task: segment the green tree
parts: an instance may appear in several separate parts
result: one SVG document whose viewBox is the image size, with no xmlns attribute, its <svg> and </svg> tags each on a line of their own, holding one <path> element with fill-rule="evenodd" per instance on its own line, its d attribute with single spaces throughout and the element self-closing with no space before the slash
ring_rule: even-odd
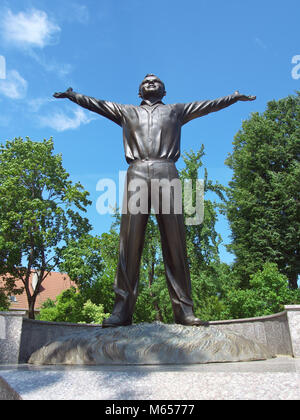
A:
<svg viewBox="0 0 300 420">
<path fill-rule="evenodd" d="M 288 278 L 279 272 L 277 265 L 273 263 L 265 263 L 260 271 L 250 276 L 249 289 L 235 288 L 229 287 L 223 299 L 223 312 L 221 315 L 222 318 L 242 318 L 255 317 L 273 314 L 284 310 L 284 305 L 293 304 L 299 304 L 300 300 L 300 289 L 293 290 L 289 288 Z"/>
<path fill-rule="evenodd" d="M 281 273 L 288 277 L 290 287 L 297 288 L 297 282 L 300 271 L 300 93 L 280 100 L 269 102 L 266 110 L 263 114 L 256 113 L 252 114 L 251 118 L 243 123 L 242 129 L 235 135 L 233 153 L 228 157 L 226 164 L 234 171 L 228 192 L 227 213 L 232 233 L 232 242 L 229 248 L 236 256 L 235 268 L 244 286 L 247 287 L 251 275 L 261 268 L 265 262 L 273 262 L 277 264 Z"/>
<path fill-rule="evenodd" d="M 222 310 L 222 305 L 220 299 L 223 287 L 223 282 L 228 280 L 227 265 L 221 263 L 219 255 L 219 247 L 222 241 L 221 237 L 216 230 L 216 223 L 218 219 L 218 212 L 223 209 L 226 189 L 218 182 L 212 182 L 208 177 L 208 171 L 203 167 L 204 145 L 196 152 L 192 151 L 184 155 L 185 168 L 179 173 L 183 183 L 187 180 L 193 180 L 193 194 L 196 195 L 196 181 L 199 177 L 200 169 L 204 174 L 203 178 L 204 186 L 204 207 L 203 222 L 199 224 L 186 226 L 187 250 L 190 267 L 195 315 L 204 320 L 217 319 Z M 215 196 L 215 202 L 208 198 Z M 196 197 L 193 197 L 194 201 L 193 206 L 195 206 L 195 201 Z"/>
<path fill-rule="evenodd" d="M 119 250 L 119 233 L 118 229 L 119 221 L 119 216 L 116 216 L 116 219 L 111 226 L 110 231 L 101 235 L 100 240 L 102 263 L 102 268 L 101 275 L 99 275 L 92 288 L 86 288 L 85 293 L 94 303 L 99 303 L 103 304 L 105 312 L 111 312 L 114 304 L 115 296 L 113 286 L 118 262 Z"/>
<path fill-rule="evenodd" d="M 0 311 L 7 311 L 9 308 L 10 304 L 7 295 L 3 292 L 5 291 L 0 290 Z"/>
<path fill-rule="evenodd" d="M 93 236 L 90 234 L 84 234 L 78 239 L 71 239 L 61 253 L 61 259 L 62 261 L 59 266 L 61 272 L 66 272 L 71 279 L 77 284 L 79 288 L 85 288 L 94 284 L 99 275 L 102 271 L 103 265 L 101 253 L 102 253 L 102 242 L 100 236 Z"/>
<path fill-rule="evenodd" d="M 224 263 L 211 263 L 207 269 L 202 271 L 192 277 L 192 290 L 195 307 L 195 315 L 201 319 L 206 321 L 226 319 L 228 316 L 227 307 L 224 302 L 224 299 L 229 290 L 234 290 L 238 282 L 233 273 L 230 266 Z"/>
<path fill-rule="evenodd" d="M 87 193 L 80 183 L 73 184 L 62 165 L 62 157 L 53 153 L 54 148 L 52 139 L 39 142 L 34 142 L 29 139 L 17 138 L 0 146 L 0 274 L 5 275 L 5 289 L 8 294 L 22 292 L 16 289 L 16 279 L 21 280 L 27 296 L 29 308 L 29 317 L 34 319 L 34 310 L 37 294 L 42 283 L 49 273 L 58 267 L 62 259 L 62 253 L 69 241 L 76 241 L 90 231 L 91 227 L 87 219 L 80 214 L 86 211 L 86 206 L 90 204 Z M 38 274 L 38 281 L 35 290 L 31 291 L 29 283 L 33 270 Z"/>
<path fill-rule="evenodd" d="M 114 303 L 114 297 L 113 284 L 118 261 L 119 243 L 119 235 L 118 231 L 119 217 L 117 214 L 116 219 L 111 226 L 110 231 L 94 237 L 89 234 L 84 235 L 77 241 L 71 241 L 63 251 L 62 256 L 62 262 L 60 265 L 60 269 L 68 274 L 73 281 L 77 284 L 80 295 L 85 302 L 89 300 L 94 304 L 98 305 L 102 304 L 105 312 L 107 313 L 111 311 Z"/>
<path fill-rule="evenodd" d="M 142 256 L 140 274 L 140 280 L 139 295 L 137 301 L 134 319 L 136 322 L 149 321 L 165 321 L 163 306 L 161 299 L 161 296 L 167 289 L 164 270 L 160 238 L 160 234 L 156 219 L 154 215 L 150 215 L 148 221 L 146 231 L 144 248 Z"/>
<path fill-rule="evenodd" d="M 217 208 L 223 206 L 206 198 L 204 201 L 204 213 L 203 222 L 195 225 L 186 225 L 186 232 L 188 253 L 188 257 L 190 262 L 191 272 L 196 275 L 204 270 L 211 269 L 213 263 L 220 263 L 219 252 L 219 246 L 222 241 L 221 236 L 216 232 L 215 225 L 218 219 Z M 199 170 L 203 167 L 202 159 L 204 155 L 204 144 L 198 152 L 191 151 L 183 156 L 185 167 L 179 174 L 183 184 L 187 180 L 192 180 L 193 186 L 194 201 L 193 205 L 195 207 L 196 181 L 199 177 Z M 204 168 L 204 196 L 209 192 L 213 192 L 222 201 L 226 200 L 224 195 L 225 189 L 219 182 L 214 183 L 208 179 L 208 174 L 206 168 Z M 185 220 L 188 216 L 185 213 Z"/>
<path fill-rule="evenodd" d="M 86 300 L 80 292 L 73 287 L 62 292 L 56 299 L 56 302 L 49 299 L 43 304 L 39 315 L 39 319 L 44 321 L 61 322 L 84 323 L 90 323 L 101 324 L 104 318 L 110 315 L 104 312 L 103 304 L 96 305 L 90 301 L 92 300 Z"/>
</svg>

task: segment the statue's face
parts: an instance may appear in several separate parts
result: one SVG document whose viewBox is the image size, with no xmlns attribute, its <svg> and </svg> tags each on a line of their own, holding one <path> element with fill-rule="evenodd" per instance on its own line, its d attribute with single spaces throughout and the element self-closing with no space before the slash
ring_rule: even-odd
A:
<svg viewBox="0 0 300 420">
<path fill-rule="evenodd" d="M 147 76 L 142 82 L 140 86 L 140 95 L 143 99 L 154 98 L 162 99 L 164 97 L 165 93 L 165 89 L 164 85 L 161 80 L 157 77 L 153 75 L 149 76 Z"/>
</svg>

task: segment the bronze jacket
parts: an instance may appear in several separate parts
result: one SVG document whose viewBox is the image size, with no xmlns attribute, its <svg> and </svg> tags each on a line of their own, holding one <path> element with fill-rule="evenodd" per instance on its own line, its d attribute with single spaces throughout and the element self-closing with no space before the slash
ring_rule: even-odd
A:
<svg viewBox="0 0 300 420">
<path fill-rule="evenodd" d="M 139 106 L 129 105 L 124 105 L 112 102 L 97 99 L 74 92 L 68 98 L 81 106 L 108 118 L 123 128 L 123 137 L 126 160 L 129 164 L 136 160 L 163 159 L 170 159 L 176 162 L 180 156 L 180 149 L 181 127 L 191 120 L 225 108 L 237 102 L 236 94 L 230 95 L 214 100 L 186 103 L 168 104 L 158 101 L 152 104 L 145 100 Z"/>
</svg>

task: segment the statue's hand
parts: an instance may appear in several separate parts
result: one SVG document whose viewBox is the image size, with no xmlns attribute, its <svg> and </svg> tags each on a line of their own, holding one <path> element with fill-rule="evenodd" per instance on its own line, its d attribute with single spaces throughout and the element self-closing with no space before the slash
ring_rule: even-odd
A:
<svg viewBox="0 0 300 420">
<path fill-rule="evenodd" d="M 241 94 L 240 95 L 239 91 L 236 91 L 235 94 L 238 100 L 241 101 L 252 101 L 256 100 L 256 96 L 248 95 L 249 96 Z"/>
<path fill-rule="evenodd" d="M 69 98 L 71 93 L 73 92 L 73 90 L 71 87 L 64 92 L 57 92 L 52 95 L 56 98 Z"/>
</svg>

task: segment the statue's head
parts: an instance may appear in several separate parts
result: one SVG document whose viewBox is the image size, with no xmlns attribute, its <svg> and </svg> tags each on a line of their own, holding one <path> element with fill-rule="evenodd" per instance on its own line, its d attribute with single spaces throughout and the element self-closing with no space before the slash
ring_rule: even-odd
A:
<svg viewBox="0 0 300 420">
<path fill-rule="evenodd" d="M 166 95 L 165 86 L 164 84 L 156 75 L 152 74 L 147 74 L 144 79 L 140 85 L 139 90 L 139 97 L 143 99 L 156 98 L 160 100 Z"/>
</svg>

